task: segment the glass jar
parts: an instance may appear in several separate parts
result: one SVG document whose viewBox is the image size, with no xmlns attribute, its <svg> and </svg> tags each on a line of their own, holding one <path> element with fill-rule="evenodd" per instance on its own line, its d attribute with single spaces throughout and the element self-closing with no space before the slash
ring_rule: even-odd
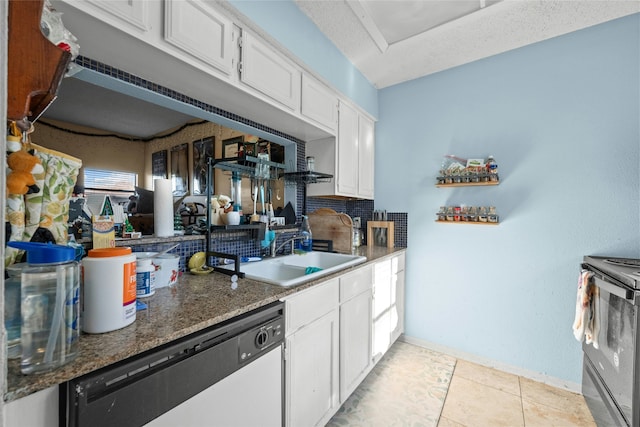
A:
<svg viewBox="0 0 640 427">
<path fill-rule="evenodd" d="M 79 265 L 75 260 L 75 249 L 68 246 L 30 242 L 7 242 L 9 246 L 27 251 L 27 267 L 21 271 L 21 316 L 22 320 L 20 341 L 22 349 L 21 360 L 21 372 L 25 374 L 50 371 L 67 363 L 77 356 L 79 336 L 79 316 L 80 272 Z"/>
<path fill-rule="evenodd" d="M 20 337 L 21 333 L 21 278 L 22 270 L 27 267 L 27 263 L 19 263 L 8 266 L 6 270 L 9 276 L 5 281 L 5 288 L 4 292 L 5 300 L 5 312 L 4 319 L 7 336 L 7 357 L 10 359 L 21 357 L 21 341 Z"/>
</svg>

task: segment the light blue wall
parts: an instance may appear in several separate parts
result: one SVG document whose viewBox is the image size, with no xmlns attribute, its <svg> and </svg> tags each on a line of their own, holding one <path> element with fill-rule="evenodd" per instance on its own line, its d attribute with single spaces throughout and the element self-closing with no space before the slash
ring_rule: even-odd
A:
<svg viewBox="0 0 640 427">
<path fill-rule="evenodd" d="M 376 146 L 376 208 L 409 212 L 406 294 L 406 331 L 409 336 L 579 384 L 581 376 L 581 349 L 572 334 L 579 264 L 585 254 L 640 257 L 640 53 L 640 15 L 634 15 L 379 91 L 379 117 Z M 502 181 L 497 187 L 438 189 L 433 184 L 443 155 L 451 153 L 464 157 L 496 156 Z M 502 222 L 496 227 L 434 223 L 439 205 L 496 205 Z"/>
<path fill-rule="evenodd" d="M 336 88 L 373 116 L 378 117 L 378 95 L 377 90 L 309 19 L 291 0 L 230 0 L 229 3 L 259 26 Z"/>
</svg>

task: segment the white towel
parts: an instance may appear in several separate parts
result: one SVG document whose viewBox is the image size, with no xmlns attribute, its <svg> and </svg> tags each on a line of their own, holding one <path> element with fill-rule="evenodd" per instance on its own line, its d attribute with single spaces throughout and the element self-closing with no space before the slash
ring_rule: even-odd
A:
<svg viewBox="0 0 640 427">
<path fill-rule="evenodd" d="M 598 335 L 600 327 L 599 322 L 599 290 L 592 279 L 593 273 L 583 269 L 579 275 L 575 318 L 573 326 L 573 333 L 576 339 L 582 343 L 583 337 L 586 344 L 592 344 L 596 349 L 599 348 L 598 339 Z"/>
</svg>

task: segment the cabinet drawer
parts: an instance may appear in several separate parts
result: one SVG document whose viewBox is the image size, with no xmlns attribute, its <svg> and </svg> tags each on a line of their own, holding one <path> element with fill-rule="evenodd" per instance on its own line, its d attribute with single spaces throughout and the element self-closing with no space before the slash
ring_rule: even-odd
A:
<svg viewBox="0 0 640 427">
<path fill-rule="evenodd" d="M 373 279 L 372 266 L 366 266 L 359 269 L 344 275 L 345 276 L 340 277 L 340 302 L 344 302 L 357 295 L 367 290 L 372 288 Z"/>
<path fill-rule="evenodd" d="M 392 263 L 392 274 L 396 274 L 401 271 L 405 271 L 405 253 L 402 253 L 392 258 L 391 265 Z"/>
<path fill-rule="evenodd" d="M 285 313 L 287 321 L 286 336 L 303 326 L 317 319 L 338 307 L 339 301 L 339 284 L 337 278 L 308 289 L 287 299 Z"/>
</svg>

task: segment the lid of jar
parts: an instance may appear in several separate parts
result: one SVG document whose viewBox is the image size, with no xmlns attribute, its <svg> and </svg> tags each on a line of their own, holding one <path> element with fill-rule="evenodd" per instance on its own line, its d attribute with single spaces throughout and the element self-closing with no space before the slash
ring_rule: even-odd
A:
<svg viewBox="0 0 640 427">
<path fill-rule="evenodd" d="M 100 248 L 92 249 L 88 251 L 88 257 L 95 258 L 101 258 L 121 256 L 129 255 L 133 252 L 130 247 L 115 247 L 113 248 Z"/>
<path fill-rule="evenodd" d="M 32 242 L 24 242 L 10 241 L 6 245 L 19 249 L 25 250 L 27 254 L 27 263 L 31 265 L 38 264 L 44 264 L 59 263 L 73 261 L 75 258 L 75 249 L 72 247 L 50 243 Z"/>
</svg>

